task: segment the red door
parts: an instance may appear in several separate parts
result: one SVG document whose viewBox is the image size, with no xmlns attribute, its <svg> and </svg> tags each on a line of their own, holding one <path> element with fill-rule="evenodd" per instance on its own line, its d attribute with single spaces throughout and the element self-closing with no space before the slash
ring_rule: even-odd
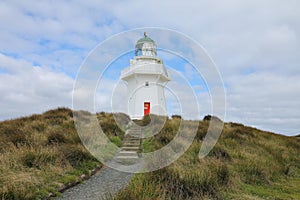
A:
<svg viewBox="0 0 300 200">
<path fill-rule="evenodd" d="M 144 116 L 148 115 L 149 113 L 150 115 L 150 102 L 144 102 Z"/>
</svg>

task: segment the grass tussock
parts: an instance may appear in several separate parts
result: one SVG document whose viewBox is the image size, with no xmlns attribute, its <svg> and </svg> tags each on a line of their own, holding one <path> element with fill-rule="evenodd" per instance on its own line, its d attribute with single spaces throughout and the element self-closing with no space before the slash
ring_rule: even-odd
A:
<svg viewBox="0 0 300 200">
<path fill-rule="evenodd" d="M 118 200 L 125 199 L 216 199 L 298 199 L 300 192 L 299 186 L 300 184 L 300 139 L 296 137 L 288 137 L 258 130 L 254 128 L 245 126 L 237 123 L 225 123 L 222 134 L 218 142 L 208 155 L 203 159 L 198 159 L 198 153 L 212 117 L 207 117 L 202 121 L 192 121 L 189 123 L 196 123 L 198 130 L 194 142 L 183 156 L 169 166 L 154 172 L 136 175 L 127 188 L 119 193 L 114 199 Z M 174 117 L 171 119 L 167 120 L 164 126 L 159 133 L 151 138 L 145 139 L 143 143 L 144 147 L 144 152 L 150 152 L 158 149 L 169 143 L 173 139 L 177 132 L 179 125 L 180 117 Z"/>
<path fill-rule="evenodd" d="M 184 121 L 184 134 L 192 135 L 191 127 L 198 127 L 194 141 L 185 154 L 169 166 L 151 173 L 137 174 L 126 189 L 118 193 L 114 199 L 230 199 L 298 199 L 300 192 L 300 138 L 284 136 L 262 131 L 236 123 L 225 123 L 222 134 L 218 142 L 208 155 L 203 159 L 198 159 L 198 153 L 209 126 L 211 120 L 220 120 L 212 116 L 208 116 L 202 121 Z M 58 108 L 39 115 L 34 115 L 17 119 L 0 122 L 0 199 L 44 199 L 51 193 L 59 195 L 57 191 L 62 185 L 76 182 L 81 174 L 88 174 L 90 169 L 95 168 L 99 163 L 83 146 L 74 126 L 73 114 L 71 110 L 64 108 Z M 143 141 L 143 153 L 155 151 L 170 143 L 176 135 L 183 119 L 179 116 L 173 116 L 170 120 L 160 116 L 149 115 L 142 120 L 134 122 L 141 126 L 146 137 Z M 102 113 L 97 113 L 99 124 L 104 132 L 115 145 L 121 146 L 129 118 L 126 114 L 118 113 Z M 174 151 L 181 148 L 185 141 L 180 141 L 173 145 Z M 94 139 L 89 136 L 83 140 L 90 140 Z M 159 126 L 163 122 L 163 127 Z"/>
<path fill-rule="evenodd" d="M 77 181 L 79 176 L 83 174 L 88 174 L 91 170 L 100 165 L 100 164 L 83 146 L 74 126 L 73 115 L 72 110 L 65 108 L 60 108 L 48 111 L 40 115 L 34 115 L 17 119 L 0 122 L 0 199 L 11 200 L 16 199 L 43 199 L 48 197 L 49 193 L 60 195 L 57 189 L 67 184 Z M 121 139 L 118 137 L 123 135 L 123 133 L 114 122 L 112 114 L 102 113 L 103 117 L 100 117 L 99 123 L 104 126 L 104 128 L 109 137 L 113 138 L 113 142 L 120 144 Z"/>
</svg>

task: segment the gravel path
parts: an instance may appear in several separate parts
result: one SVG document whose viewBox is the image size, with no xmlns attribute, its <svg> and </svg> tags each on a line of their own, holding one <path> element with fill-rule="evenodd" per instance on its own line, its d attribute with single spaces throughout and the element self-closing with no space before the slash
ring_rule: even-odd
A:
<svg viewBox="0 0 300 200">
<path fill-rule="evenodd" d="M 126 187 L 129 183 L 134 174 L 122 172 L 106 167 L 81 184 L 79 184 L 67 190 L 63 193 L 61 198 L 57 198 L 60 200 L 99 200 L 104 199 L 108 197 L 113 196 L 120 190 Z"/>
</svg>

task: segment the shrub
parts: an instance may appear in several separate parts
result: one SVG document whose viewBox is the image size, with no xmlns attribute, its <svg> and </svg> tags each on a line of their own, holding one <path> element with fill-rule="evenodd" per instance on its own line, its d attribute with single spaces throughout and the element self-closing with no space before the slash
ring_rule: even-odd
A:
<svg viewBox="0 0 300 200">
<path fill-rule="evenodd" d="M 61 125 L 64 121 L 73 116 L 73 114 L 71 110 L 66 108 L 57 108 L 59 109 L 50 110 L 44 113 L 43 112 L 43 117 L 49 124 L 53 126 L 56 125 Z"/>
<path fill-rule="evenodd" d="M 112 113 L 104 114 L 98 113 L 97 116 L 99 120 L 99 123 L 103 132 L 104 133 L 110 137 L 111 136 L 118 136 L 121 138 L 123 138 L 124 133 L 120 128 L 116 122 Z M 125 118 L 128 115 L 121 116 L 119 113 L 117 117 L 119 117 L 120 116 Z"/>
<path fill-rule="evenodd" d="M 177 132 L 179 127 L 179 124 L 175 123 L 173 123 L 170 121 L 168 119 L 158 134 L 155 135 L 155 139 L 159 141 L 159 143 L 163 146 L 169 143 L 173 139 Z M 160 123 L 162 123 L 161 121 Z"/>
<path fill-rule="evenodd" d="M 38 132 L 42 132 L 46 130 L 47 126 L 47 124 L 41 121 L 34 121 L 36 122 L 32 122 L 31 128 L 34 130 L 36 130 Z"/>
<path fill-rule="evenodd" d="M 230 176 L 229 175 L 229 171 L 227 165 L 222 165 L 218 167 L 216 171 L 217 176 L 218 180 L 218 183 L 221 185 L 226 185 L 229 181 Z"/>
<path fill-rule="evenodd" d="M 23 157 L 23 159 L 22 157 L 23 165 L 30 168 L 35 167 L 37 167 L 36 163 L 36 159 L 37 157 L 35 153 L 31 152 L 27 152 Z"/>
<path fill-rule="evenodd" d="M 179 115 L 172 115 L 171 118 L 174 119 L 181 119 L 183 118 Z"/>
<path fill-rule="evenodd" d="M 43 117 L 47 118 L 50 117 L 48 118 L 55 117 L 61 117 L 65 116 L 65 118 L 69 117 L 73 117 L 73 113 L 71 109 L 63 107 L 58 107 L 60 108 L 50 110 L 43 113 Z"/>
<path fill-rule="evenodd" d="M 207 171 L 208 168 L 203 168 L 200 170 L 190 170 L 185 172 L 180 170 L 181 171 L 174 171 L 168 168 L 165 168 L 153 173 L 152 177 L 154 180 L 154 182 L 158 182 L 162 183 L 162 186 L 166 192 L 167 198 L 174 199 L 200 199 L 204 196 L 208 195 L 212 198 L 216 198 L 221 195 L 219 193 L 218 185 L 219 179 L 224 179 L 225 183 L 228 179 L 226 168 L 223 168 L 215 173 Z"/>
<path fill-rule="evenodd" d="M 248 184 L 256 184 L 269 183 L 268 179 L 267 178 L 265 170 L 264 172 L 263 164 L 259 162 L 253 161 L 252 162 L 248 162 L 242 163 L 242 165 L 240 167 L 240 172 L 241 172 L 243 177 L 243 181 Z"/>
<path fill-rule="evenodd" d="M 111 142 L 118 146 L 119 147 L 123 146 L 122 145 L 122 142 L 120 138 L 118 136 L 114 136 L 110 138 Z"/>
<path fill-rule="evenodd" d="M 254 133 L 253 132 L 252 128 L 248 127 L 239 127 L 237 128 L 236 128 L 234 132 L 237 134 L 244 135 L 246 136 L 255 137 Z"/>
<path fill-rule="evenodd" d="M 0 134 L 8 135 L 23 134 L 22 126 L 23 127 L 24 125 L 23 124 L 15 123 L 9 123 L 11 122 L 6 123 L 2 122 L 1 124 L 0 122 Z"/>
<path fill-rule="evenodd" d="M 51 164 L 55 164 L 56 159 L 59 159 L 59 156 L 55 153 L 50 151 L 50 152 L 45 149 L 40 149 L 42 150 L 35 150 L 27 151 L 24 156 L 22 156 L 21 160 L 24 166 L 30 168 L 34 168 L 41 169 L 45 167 L 46 165 Z"/>
<path fill-rule="evenodd" d="M 218 122 L 222 122 L 222 120 L 215 116 L 207 115 L 203 118 L 203 121 L 209 121 L 214 120 Z"/>
<path fill-rule="evenodd" d="M 67 142 L 67 140 L 65 136 L 58 132 L 54 132 L 50 133 L 50 134 L 47 139 L 48 143 L 48 144 L 52 144 L 65 143 Z"/>
<path fill-rule="evenodd" d="M 208 156 L 217 158 L 218 159 L 231 160 L 229 153 L 218 145 L 217 145 L 209 152 Z"/>
<path fill-rule="evenodd" d="M 197 132 L 195 139 L 199 141 L 202 140 L 203 140 L 207 133 L 208 129 L 208 123 L 204 122 L 199 122 L 199 124 Z"/>
<path fill-rule="evenodd" d="M 23 172 L 19 172 L 12 174 L 11 175 L 8 171 L 9 175 L 5 177 L 10 180 L 6 180 L 4 188 L 0 188 L 0 198 L 4 200 L 30 200 L 37 199 L 35 192 L 36 188 L 38 188 L 40 184 L 38 180 L 29 173 Z"/>
<path fill-rule="evenodd" d="M 240 123 L 229 122 L 228 124 L 232 127 L 234 128 L 237 127 L 244 127 L 244 125 Z"/>
<path fill-rule="evenodd" d="M 65 145 L 60 147 L 60 150 L 64 157 L 72 166 L 76 168 L 76 167 L 80 166 L 81 163 L 85 161 L 93 160 L 96 161 L 96 159 L 85 149 L 81 146 L 75 145 Z"/>
<path fill-rule="evenodd" d="M 151 121 L 151 116 L 149 115 L 147 115 L 143 117 L 142 122 L 142 126 L 144 126 L 148 125 Z"/>
<path fill-rule="evenodd" d="M 24 145 L 29 145 L 30 143 L 30 141 L 28 140 L 26 135 L 24 134 L 13 134 L 8 137 L 10 139 L 7 139 L 11 142 L 17 147 Z"/>
</svg>

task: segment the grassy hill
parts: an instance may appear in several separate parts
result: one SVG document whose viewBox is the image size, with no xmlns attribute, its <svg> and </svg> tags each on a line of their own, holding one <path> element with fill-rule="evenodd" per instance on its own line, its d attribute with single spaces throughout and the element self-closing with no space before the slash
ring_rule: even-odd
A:
<svg viewBox="0 0 300 200">
<path fill-rule="evenodd" d="M 125 190 L 118 193 L 116 199 L 260 199 L 300 199 L 300 137 L 288 137 L 258 130 L 253 128 L 234 123 L 226 123 L 220 139 L 215 147 L 205 159 L 198 160 L 198 152 L 210 120 L 190 123 L 199 123 L 199 128 L 194 142 L 187 152 L 175 162 L 166 168 L 150 173 L 136 175 Z M 57 191 L 65 185 L 78 181 L 83 174 L 90 175 L 90 171 L 101 164 L 90 155 L 82 145 L 74 127 L 71 109 L 60 108 L 38 115 L 0 122 L 0 199 L 39 199 L 47 197 L 51 193 L 59 195 Z M 143 141 L 144 151 L 151 151 L 160 148 L 172 140 L 176 133 L 180 120 L 179 116 L 168 120 L 160 133 L 152 138 Z M 113 115 L 108 113 L 98 113 L 99 122 L 111 141 L 120 146 L 124 134 L 118 127 L 114 121 Z M 147 117 L 142 123 L 147 123 Z"/>
<path fill-rule="evenodd" d="M 136 175 L 126 190 L 120 192 L 115 199 L 119 200 L 124 199 L 250 199 L 300 199 L 300 138 L 282 136 L 260 130 L 235 123 L 226 123 L 220 139 L 217 144 L 205 159 L 198 159 L 198 154 L 200 146 L 209 124 L 209 120 L 199 121 L 199 128 L 194 142 L 187 152 L 175 162 L 169 166 L 163 169 L 149 173 Z M 161 147 L 173 139 L 179 123 L 178 117 L 168 121 L 161 132 L 153 138 L 143 141 L 147 151 L 152 151 Z"/>
<path fill-rule="evenodd" d="M 48 111 L 40 115 L 34 115 L 17 119 L 0 122 L 0 199 L 39 199 L 47 197 L 51 193 L 55 195 L 60 195 L 57 191 L 68 185 L 76 182 L 85 176 L 90 176 L 91 170 L 102 166 L 82 145 L 75 129 L 71 110 L 63 108 Z M 120 144 L 123 133 L 114 122 L 112 114 L 99 113 L 98 116 L 104 115 L 103 120 L 99 122 L 115 144 Z"/>
</svg>

